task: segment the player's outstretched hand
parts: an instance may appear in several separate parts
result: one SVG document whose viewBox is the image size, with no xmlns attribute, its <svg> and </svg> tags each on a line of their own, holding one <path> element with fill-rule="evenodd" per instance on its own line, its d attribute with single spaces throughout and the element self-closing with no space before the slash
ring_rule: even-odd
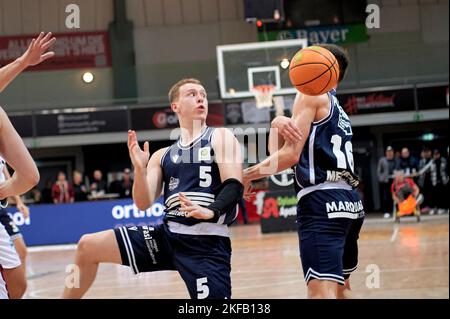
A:
<svg viewBox="0 0 450 319">
<path fill-rule="evenodd" d="M 247 170 L 245 169 L 243 172 L 243 180 L 244 192 L 243 196 L 244 200 L 249 201 L 251 201 L 254 197 L 256 193 L 253 190 L 253 188 L 252 181 L 247 178 L 246 179 L 247 174 Z"/>
<path fill-rule="evenodd" d="M 55 42 L 57 38 L 53 37 L 51 32 L 44 34 L 44 32 L 41 32 L 37 39 L 33 39 L 30 44 L 27 50 L 20 58 L 26 66 L 33 66 L 39 64 L 55 55 L 54 51 L 46 52 Z"/>
<path fill-rule="evenodd" d="M 278 132 L 284 139 L 292 144 L 296 144 L 300 142 L 302 138 L 302 133 L 293 120 L 287 117 L 283 116 L 277 116 L 272 122 L 271 126 L 276 129 L 279 131 Z"/>
<path fill-rule="evenodd" d="M 210 219 L 214 217 L 214 212 L 209 209 L 205 207 L 200 206 L 196 204 L 192 203 L 192 201 L 187 198 L 183 193 L 179 193 L 179 197 L 181 204 L 181 206 L 180 211 L 185 212 L 185 217 L 187 218 L 192 217 L 198 219 L 206 220 Z"/>
<path fill-rule="evenodd" d="M 137 138 L 136 132 L 132 130 L 128 130 L 128 146 L 130 158 L 135 169 L 136 170 L 144 170 L 148 163 L 150 155 L 149 148 L 149 143 L 145 141 L 143 151 L 140 147 Z"/>
<path fill-rule="evenodd" d="M 253 190 L 253 187 L 251 182 L 247 182 L 249 183 L 244 184 L 244 192 L 243 196 L 244 200 L 248 201 L 249 202 L 253 200 L 256 194 Z"/>
</svg>

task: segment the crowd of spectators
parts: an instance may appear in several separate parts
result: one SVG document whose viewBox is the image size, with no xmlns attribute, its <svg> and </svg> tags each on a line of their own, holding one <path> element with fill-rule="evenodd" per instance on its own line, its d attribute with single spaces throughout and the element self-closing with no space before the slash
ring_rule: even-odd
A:
<svg viewBox="0 0 450 319">
<path fill-rule="evenodd" d="M 377 172 L 380 188 L 380 195 L 381 209 L 387 219 L 393 210 L 393 197 L 392 190 L 395 174 L 400 171 L 405 177 L 411 178 L 418 187 L 421 193 L 424 197 L 424 201 L 421 206 L 422 213 L 437 214 L 448 213 L 448 206 L 449 202 L 445 195 L 448 186 L 449 174 L 449 170 L 447 158 L 441 156 L 441 151 L 437 149 L 432 150 L 426 147 L 423 148 L 418 159 L 411 155 L 408 148 L 404 147 L 399 151 L 395 152 L 392 146 L 388 146 L 385 151 L 385 156 L 381 157 L 378 162 Z"/>
<path fill-rule="evenodd" d="M 94 170 L 91 180 L 89 176 L 83 177 L 82 173 L 76 170 L 72 174 L 72 180 L 68 180 L 65 172 L 59 172 L 56 177 L 56 182 L 50 179 L 46 180 L 45 184 L 43 189 L 34 188 L 28 195 L 30 202 L 39 203 L 55 203 L 53 204 L 79 202 L 91 200 L 98 200 L 115 198 L 122 199 L 132 197 L 132 192 L 133 180 L 131 171 L 128 167 L 121 172 L 109 173 L 110 177 L 109 182 L 103 178 L 103 173 L 99 170 Z"/>
</svg>

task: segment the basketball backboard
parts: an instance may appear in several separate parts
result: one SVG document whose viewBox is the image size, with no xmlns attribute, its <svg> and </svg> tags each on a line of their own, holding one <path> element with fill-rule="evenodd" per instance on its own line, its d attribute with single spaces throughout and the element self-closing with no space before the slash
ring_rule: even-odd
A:
<svg viewBox="0 0 450 319">
<path fill-rule="evenodd" d="M 296 52 L 307 46 L 307 39 L 295 39 L 293 40 L 285 40 L 217 46 L 217 54 L 218 68 L 220 92 L 223 99 L 228 99 L 250 97 L 254 96 L 252 88 L 259 85 L 272 85 L 276 86 L 275 95 L 295 94 L 297 91 L 293 88 L 289 78 L 289 62 Z"/>
</svg>

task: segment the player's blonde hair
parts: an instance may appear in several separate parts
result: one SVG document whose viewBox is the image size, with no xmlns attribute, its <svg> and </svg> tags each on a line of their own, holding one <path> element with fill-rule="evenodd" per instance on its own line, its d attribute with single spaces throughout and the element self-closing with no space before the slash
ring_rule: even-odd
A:
<svg viewBox="0 0 450 319">
<path fill-rule="evenodd" d="M 180 89 L 183 85 L 191 83 L 194 84 L 202 85 L 202 84 L 198 79 L 192 78 L 186 78 L 179 81 L 175 84 L 173 85 L 168 94 L 169 100 L 171 104 L 177 100 L 178 100 L 180 93 Z"/>
</svg>

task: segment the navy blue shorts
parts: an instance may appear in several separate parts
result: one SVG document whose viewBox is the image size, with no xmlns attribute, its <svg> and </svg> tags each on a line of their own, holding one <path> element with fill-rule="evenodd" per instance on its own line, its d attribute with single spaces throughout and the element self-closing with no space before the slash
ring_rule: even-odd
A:
<svg viewBox="0 0 450 319">
<path fill-rule="evenodd" d="M 148 272 L 168 270 L 175 270 L 179 272 L 187 287 L 191 298 L 196 299 L 231 299 L 231 243 L 228 237 L 205 235 L 188 235 L 173 233 L 169 230 L 166 224 L 152 226 L 126 227 L 118 228 L 114 230 L 119 247 L 123 265 L 130 266 L 135 274 L 143 272 Z"/>
<path fill-rule="evenodd" d="M 327 189 L 329 190 L 317 190 L 302 197 L 298 203 L 297 214 L 300 254 L 305 281 L 308 282 L 313 279 L 335 281 L 343 285 L 345 281 L 358 266 L 358 247 L 357 242 L 364 218 L 364 212 L 359 195 L 356 190 Z"/>
<path fill-rule="evenodd" d="M 0 208 L 0 222 L 5 228 L 12 241 L 23 237 L 18 227 L 11 218 L 10 216 L 4 208 Z"/>
</svg>

